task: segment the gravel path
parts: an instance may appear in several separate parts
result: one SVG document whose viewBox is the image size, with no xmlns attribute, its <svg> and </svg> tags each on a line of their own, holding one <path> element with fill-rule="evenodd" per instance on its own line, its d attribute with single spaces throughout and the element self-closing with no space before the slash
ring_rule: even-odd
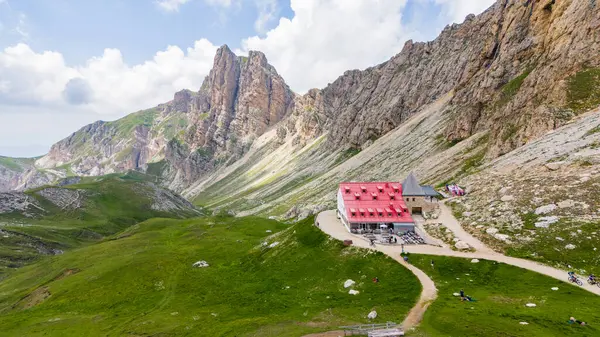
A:
<svg viewBox="0 0 600 337">
<path fill-rule="evenodd" d="M 480 241 L 462 229 L 459 222 L 455 219 L 447 205 L 441 205 L 442 209 L 441 217 L 436 222 L 441 222 L 454 232 L 455 236 L 466 242 L 478 251 L 474 252 L 464 252 L 454 251 L 448 248 L 423 245 L 416 246 L 412 245 L 404 245 L 404 251 L 414 254 L 419 254 L 489 260 L 504 263 L 536 272 L 562 281 L 567 283 L 567 272 L 532 261 L 510 257 L 495 252 L 486 246 Z M 324 211 L 317 216 L 317 221 L 321 230 L 332 237 L 339 240 L 353 240 L 353 245 L 358 247 L 378 250 L 391 257 L 413 272 L 424 287 L 418 302 L 411 310 L 402 325 L 403 330 L 407 330 L 417 325 L 421 320 L 427 308 L 437 298 L 437 289 L 433 281 L 421 270 L 405 262 L 400 255 L 402 250 L 400 246 L 377 245 L 373 247 L 361 236 L 349 233 L 336 217 L 336 211 Z M 587 284 L 584 279 L 584 284 L 582 288 L 592 293 L 600 295 L 600 288 Z"/>
</svg>

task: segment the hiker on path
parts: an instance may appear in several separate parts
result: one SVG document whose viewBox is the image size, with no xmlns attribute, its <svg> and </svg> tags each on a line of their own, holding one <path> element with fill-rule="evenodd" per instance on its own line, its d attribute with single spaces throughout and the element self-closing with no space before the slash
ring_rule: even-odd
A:
<svg viewBox="0 0 600 337">
<path fill-rule="evenodd" d="M 405 253 L 404 248 L 404 243 L 401 244 L 402 254 L 404 254 Z"/>
<path fill-rule="evenodd" d="M 434 260 L 431 260 L 431 267 L 434 268 Z"/>
</svg>

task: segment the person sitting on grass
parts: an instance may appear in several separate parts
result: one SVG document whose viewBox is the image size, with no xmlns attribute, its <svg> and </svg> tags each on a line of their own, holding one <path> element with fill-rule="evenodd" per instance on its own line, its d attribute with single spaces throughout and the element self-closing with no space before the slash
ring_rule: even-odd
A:
<svg viewBox="0 0 600 337">
<path fill-rule="evenodd" d="M 462 288 L 460 291 L 460 295 L 461 301 L 464 301 L 465 300 L 465 296 L 464 291 Z"/>
<path fill-rule="evenodd" d="M 585 326 L 586 324 L 585 322 L 578 320 L 577 321 L 574 317 L 570 317 L 569 321 L 568 322 L 569 324 L 573 324 L 576 323 L 582 326 Z"/>
</svg>

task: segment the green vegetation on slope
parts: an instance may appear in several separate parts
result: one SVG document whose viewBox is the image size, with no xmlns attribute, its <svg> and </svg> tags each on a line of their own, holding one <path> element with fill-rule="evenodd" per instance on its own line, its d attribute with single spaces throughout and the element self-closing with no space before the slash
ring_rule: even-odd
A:
<svg viewBox="0 0 600 337">
<path fill-rule="evenodd" d="M 525 80 L 529 75 L 533 69 L 529 68 L 520 75 L 516 77 L 504 85 L 501 89 L 502 94 L 499 103 L 501 105 L 508 103 L 519 91 L 522 85 Z"/>
<path fill-rule="evenodd" d="M 417 336 L 429 337 L 446 336 L 511 336 L 538 337 L 565 336 L 599 336 L 600 309 L 600 297 L 578 288 L 551 278 L 515 267 L 494 262 L 482 260 L 478 263 L 473 263 L 468 259 L 411 255 L 411 263 L 425 271 L 434 281 L 438 290 L 438 298 L 427 310 Z M 462 289 L 476 302 L 462 302 L 452 293 L 458 293 Z M 586 322 L 588 326 L 569 325 L 567 322 L 571 316 Z M 533 303 L 537 306 L 533 308 L 526 307 L 526 303 Z M 435 263 L 433 269 L 430 264 L 432 259 Z M 558 291 L 553 291 L 552 287 L 558 287 Z M 519 324 L 526 321 L 527 325 Z"/>
<path fill-rule="evenodd" d="M 155 191 L 154 186 L 144 183 L 145 175 L 135 172 L 119 176 L 108 176 L 96 181 L 82 183 L 61 188 L 55 187 L 42 187 L 26 193 L 40 204 L 43 211 L 36 208 L 27 212 L 34 217 L 26 217 L 21 214 L 0 214 L 0 223 L 3 223 L 2 229 L 9 237 L 0 236 L 0 276 L 9 269 L 18 267 L 36 260 L 42 254 L 47 254 L 49 250 L 65 250 L 96 242 L 104 238 L 139 222 L 155 217 L 186 217 L 198 215 L 193 210 L 168 212 L 155 210 L 151 208 Z M 67 198 L 82 204 L 78 207 L 59 207 L 39 194 L 45 190 L 62 190 L 75 192 Z"/>
<path fill-rule="evenodd" d="M 588 223 L 584 222 L 570 221 L 566 219 L 562 219 L 557 223 L 553 224 L 548 228 L 536 228 L 536 239 L 522 244 L 515 244 L 507 249 L 507 255 L 530 259 L 565 269 L 569 264 L 576 270 L 582 273 L 592 273 L 596 275 L 600 274 L 600 255 L 597 250 L 599 241 L 598 232 L 600 227 L 598 222 L 592 222 Z M 564 248 L 569 244 L 573 244 L 572 249 Z"/>
<path fill-rule="evenodd" d="M 465 158 L 463 163 L 459 170 L 451 177 L 437 184 L 436 187 L 439 188 L 443 187 L 447 184 L 453 183 L 463 177 L 470 174 L 474 173 L 478 170 L 480 166 L 484 164 L 485 160 L 485 156 L 487 152 L 487 145 L 489 141 L 489 134 L 486 134 L 476 141 L 470 148 L 467 153 L 469 156 Z"/>
<path fill-rule="evenodd" d="M 379 313 L 376 322 L 394 321 L 400 322 L 419 296 L 421 288 L 416 278 L 406 269 L 390 258 L 381 254 L 344 246 L 339 241 L 331 240 L 308 220 L 284 230 L 287 226 L 279 222 L 258 218 L 217 217 L 187 220 L 153 219 L 132 227 L 111 240 L 46 259 L 37 264 L 23 268 L 0 284 L 0 330 L 3 336 L 299 336 L 306 333 L 336 329 L 339 325 L 367 322 L 366 315 L 373 309 Z M 351 296 L 342 284 L 348 279 L 353 279 L 360 294 Z M 192 264 L 200 260 L 208 261 L 208 268 L 192 268 Z M 280 243 L 271 249 L 261 243 Z M 380 283 L 370 281 L 375 276 L 379 277 Z M 280 232 L 272 237 L 267 231 Z"/>
<path fill-rule="evenodd" d="M 350 148 L 340 153 L 333 164 L 333 166 L 336 166 L 344 162 L 353 157 L 361 152 L 361 150 L 357 148 Z"/>
<path fill-rule="evenodd" d="M 595 108 L 600 105 L 600 68 L 591 68 L 579 72 L 569 78 L 568 82 L 567 103 L 568 107 L 577 113 L 581 113 Z"/>
<path fill-rule="evenodd" d="M 118 134 L 124 136 L 130 136 L 131 131 L 136 127 L 142 125 L 147 127 L 151 127 L 153 123 L 157 113 L 155 109 L 147 109 L 149 110 L 144 110 L 134 113 L 128 115 L 122 118 L 112 122 L 109 122 L 108 124 L 117 128 Z"/>
<path fill-rule="evenodd" d="M 0 166 L 3 166 L 10 170 L 18 172 L 22 172 L 24 170 L 24 166 L 31 165 L 32 165 L 35 159 L 31 158 L 16 158 L 0 156 Z"/>
</svg>

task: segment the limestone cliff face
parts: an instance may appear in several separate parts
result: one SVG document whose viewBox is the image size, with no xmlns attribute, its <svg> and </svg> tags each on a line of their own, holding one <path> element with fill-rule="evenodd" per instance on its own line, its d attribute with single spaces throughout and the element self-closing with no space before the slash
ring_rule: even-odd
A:
<svg viewBox="0 0 600 337">
<path fill-rule="evenodd" d="M 425 106 L 448 94 L 452 99 L 444 105 L 443 126 L 427 137 L 446 140 L 455 143 L 483 131 L 490 131 L 485 150 L 489 158 L 497 157 L 567 123 L 576 115 L 600 105 L 600 7 L 592 0 L 499 0 L 490 8 L 479 16 L 469 15 L 463 24 L 447 26 L 436 40 L 424 43 L 407 42 L 401 52 L 382 64 L 363 70 L 349 70 L 325 88 L 311 90 L 305 95 L 294 94 L 261 52 L 252 52 L 246 57 L 237 56 L 226 46 L 219 48 L 215 56 L 213 68 L 198 91 L 183 90 L 175 94 L 173 100 L 155 108 L 135 113 L 115 122 L 97 122 L 86 127 L 53 146 L 49 154 L 36 162 L 37 168 L 51 169 L 63 175 L 99 175 L 133 169 L 146 170 L 151 163 L 166 161 L 165 170 L 161 172 L 171 188 L 180 191 L 194 185 L 194 191 L 201 190 L 201 179 L 224 168 L 235 167 L 258 139 L 270 144 L 260 144 L 262 149 L 284 146 L 293 153 L 321 137 L 327 144 L 319 149 L 326 155 L 342 151 L 349 147 L 366 149 L 376 140 L 398 128 Z"/>
<path fill-rule="evenodd" d="M 334 148 L 345 146 L 359 147 L 370 139 L 378 138 L 398 126 L 425 104 L 432 102 L 442 94 L 452 91 L 457 92 L 448 110 L 453 114 L 453 120 L 444 133 L 449 140 L 461 140 L 481 130 L 492 129 L 492 136 L 489 154 L 494 157 L 517 147 L 565 123 L 576 114 L 600 104 L 599 89 L 590 89 L 600 84 L 596 70 L 600 65 L 600 8 L 595 1 L 581 0 L 541 1 L 500 0 L 479 16 L 469 15 L 463 24 L 448 26 L 433 42 L 421 43 L 407 42 L 402 52 L 381 65 L 361 71 L 349 71 L 322 91 L 323 101 L 319 108 L 327 117 L 328 140 Z M 579 77 L 592 77 L 595 73 L 596 79 L 583 84 L 584 88 L 577 88 L 577 75 L 586 68 L 590 73 Z"/>
<path fill-rule="evenodd" d="M 217 50 L 212 69 L 203 84 L 197 96 L 193 98 L 194 106 L 200 107 L 191 118 L 191 126 L 186 132 L 185 143 L 171 142 L 167 147 L 167 158 L 172 168 L 172 177 L 185 185 L 224 162 L 230 163 L 239 158 L 248 150 L 254 140 L 271 127 L 278 123 L 293 110 L 295 95 L 268 62 L 263 53 L 251 51 L 248 57 L 237 57 L 226 45 Z"/>
<path fill-rule="evenodd" d="M 494 7 L 479 18 L 487 21 L 485 28 L 471 34 L 485 36 L 484 54 L 480 56 L 481 67 L 477 69 L 472 78 L 456 89 L 457 93 L 454 102 L 456 115 L 453 124 L 447 129 L 447 136 L 459 140 L 478 130 L 491 129 L 493 136 L 489 154 L 493 157 L 503 154 L 563 125 L 576 115 L 600 105 L 597 70 L 600 65 L 600 7 L 592 0 L 529 1 L 500 0 Z"/>
</svg>

